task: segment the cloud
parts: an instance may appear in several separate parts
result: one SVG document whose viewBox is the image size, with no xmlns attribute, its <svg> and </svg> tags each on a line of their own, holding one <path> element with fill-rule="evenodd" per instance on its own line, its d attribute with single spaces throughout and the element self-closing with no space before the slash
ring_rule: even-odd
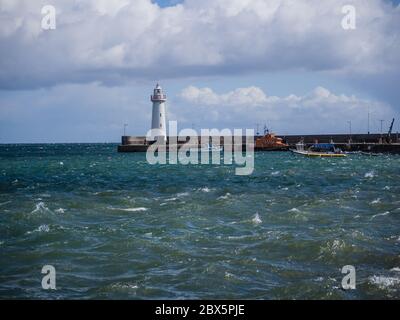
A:
<svg viewBox="0 0 400 320">
<path fill-rule="evenodd" d="M 265 122 L 274 131 L 280 134 L 331 133 L 348 133 L 348 120 L 352 120 L 353 133 L 367 132 L 368 108 L 371 113 L 371 131 L 380 132 L 380 119 L 386 119 L 383 129 L 386 131 L 392 117 L 396 117 L 395 132 L 398 127 L 399 114 L 385 103 L 374 100 L 362 99 L 353 95 L 344 95 L 322 87 L 318 87 L 305 94 L 290 94 L 282 96 L 276 96 L 264 89 L 256 86 L 252 86 L 223 91 L 212 88 L 205 88 L 193 86 L 183 87 L 175 94 L 168 90 L 167 115 L 168 120 L 179 120 L 178 128 L 189 128 L 193 126 L 197 129 L 204 128 L 255 128 L 258 122 L 262 127 Z M 153 85 L 107 87 L 94 82 L 90 84 L 70 84 L 36 90 L 12 91 L 2 91 L 0 98 L 0 143 L 29 142 L 100 142 L 111 141 L 118 142 L 123 132 L 123 124 L 128 124 L 127 135 L 144 135 L 151 126 L 151 103 L 149 95 Z"/>
<path fill-rule="evenodd" d="M 348 127 L 347 121 L 352 120 L 354 131 L 366 132 L 368 112 L 371 112 L 371 129 L 376 131 L 378 119 L 389 119 L 398 114 L 386 103 L 357 98 L 353 95 L 336 94 L 321 86 L 302 96 L 292 94 L 284 97 L 269 96 L 260 88 L 256 87 L 238 88 L 226 93 L 218 94 L 210 88 L 198 88 L 194 86 L 189 86 L 181 91 L 178 97 L 186 106 L 192 106 L 188 109 L 180 108 L 182 118 L 187 119 L 194 119 L 202 124 L 211 124 L 218 127 L 253 127 L 257 123 L 268 123 L 281 133 L 289 134 L 302 133 L 333 133 L 346 131 Z"/>
<path fill-rule="evenodd" d="M 64 83 L 86 83 L 96 81 L 106 84 L 120 84 L 130 80 L 216 75 L 284 70 L 301 70 L 324 71 L 341 74 L 360 75 L 399 73 L 400 59 L 399 49 L 400 9 L 382 0 L 327 0 L 323 1 L 259 0 L 189 0 L 171 7 L 162 8 L 148 0 L 59 0 L 55 2 L 57 13 L 57 30 L 45 31 L 40 28 L 41 15 L 39 9 L 49 1 L 2 0 L 0 10 L 0 89 L 20 89 L 51 86 Z M 353 4 L 357 9 L 357 30 L 344 31 L 341 26 L 342 15 L 341 10 L 343 4 Z"/>
<path fill-rule="evenodd" d="M 208 88 L 198 88 L 193 86 L 189 86 L 180 92 L 180 97 L 187 101 L 197 104 L 212 105 L 228 104 L 233 105 L 250 105 L 252 106 L 264 104 L 267 100 L 265 93 L 261 89 L 257 87 L 239 88 L 226 94 L 218 95 L 214 93 L 212 89 Z"/>
</svg>

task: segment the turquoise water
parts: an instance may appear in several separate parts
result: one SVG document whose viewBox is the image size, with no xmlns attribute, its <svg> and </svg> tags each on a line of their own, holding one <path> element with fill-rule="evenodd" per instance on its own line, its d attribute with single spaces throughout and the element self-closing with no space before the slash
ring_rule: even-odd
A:
<svg viewBox="0 0 400 320">
<path fill-rule="evenodd" d="M 331 299 L 400 298 L 400 157 L 385 155 L 375 157 L 352 155 L 345 159 L 310 159 L 283 152 L 273 153 L 256 153 L 255 170 L 251 176 L 234 176 L 234 166 L 193 165 L 185 166 L 168 165 L 156 166 L 147 165 L 145 154 L 118 154 L 114 144 L 59 145 L 0 145 L 0 298 L 76 299 L 80 298 L 121 299 L 225 298 L 230 299 Z M 57 291 L 46 291 L 41 288 L 42 266 L 51 264 L 56 268 Z M 341 267 L 352 264 L 356 269 L 356 290 L 341 290 Z"/>
</svg>

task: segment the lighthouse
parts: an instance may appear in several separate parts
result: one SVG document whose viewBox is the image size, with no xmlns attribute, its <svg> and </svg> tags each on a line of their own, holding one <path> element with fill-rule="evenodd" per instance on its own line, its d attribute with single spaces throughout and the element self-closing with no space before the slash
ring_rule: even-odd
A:
<svg viewBox="0 0 400 320">
<path fill-rule="evenodd" d="M 166 109 L 165 104 L 166 100 L 166 96 L 163 92 L 161 87 L 158 82 L 154 90 L 153 95 L 151 95 L 151 100 L 153 104 L 152 109 L 152 132 L 151 136 L 154 141 L 158 137 L 163 137 L 165 142 L 167 136 L 166 129 Z"/>
</svg>

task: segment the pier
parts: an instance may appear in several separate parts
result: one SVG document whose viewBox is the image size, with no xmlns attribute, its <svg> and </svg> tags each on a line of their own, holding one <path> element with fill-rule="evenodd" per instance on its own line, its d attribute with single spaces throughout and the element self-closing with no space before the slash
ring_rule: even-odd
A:
<svg viewBox="0 0 400 320">
<path fill-rule="evenodd" d="M 355 134 L 350 137 L 348 134 L 334 134 L 312 135 L 277 135 L 277 137 L 282 138 L 284 142 L 288 144 L 289 148 L 279 150 L 281 151 L 286 151 L 291 148 L 295 148 L 296 143 L 302 140 L 307 147 L 315 143 L 333 143 L 344 151 L 351 152 L 383 153 L 396 154 L 400 154 L 400 142 L 398 133 L 393 135 L 389 141 L 387 135 L 375 134 Z M 147 140 L 145 136 L 123 136 L 121 145 L 118 146 L 118 152 L 146 152 L 150 144 Z M 267 148 L 255 148 L 255 151 L 278 151 Z M 200 147 L 201 143 L 201 137 L 196 137 L 198 142 L 191 147 Z M 189 140 L 189 136 L 185 141 L 179 142 L 177 146 L 178 149 Z M 243 149 L 244 151 L 246 145 L 244 135 L 242 138 Z M 170 137 L 167 137 L 166 146 L 168 152 Z M 223 137 L 220 137 L 220 144 L 223 145 Z"/>
<path fill-rule="evenodd" d="M 333 142 L 336 146 L 344 151 L 349 152 L 385 153 L 394 154 L 400 154 L 400 143 L 399 134 L 397 133 L 393 135 L 389 138 L 387 134 L 356 134 L 352 135 L 344 134 L 335 134 L 313 135 L 296 135 L 280 136 L 291 148 L 295 148 L 296 143 L 302 141 L 306 146 L 310 146 L 315 143 L 329 143 Z"/>
</svg>

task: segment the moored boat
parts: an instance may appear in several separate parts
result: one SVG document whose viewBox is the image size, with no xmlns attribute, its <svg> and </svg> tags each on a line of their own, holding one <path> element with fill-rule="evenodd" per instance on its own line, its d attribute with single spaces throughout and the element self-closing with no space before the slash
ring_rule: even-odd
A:
<svg viewBox="0 0 400 320">
<path fill-rule="evenodd" d="M 265 135 L 260 137 L 255 140 L 255 151 L 286 151 L 290 148 L 288 144 L 284 143 L 282 138 L 278 138 L 274 133 L 270 133 L 267 129 L 264 134 Z"/>
<path fill-rule="evenodd" d="M 348 156 L 344 153 L 332 143 L 323 143 L 325 144 L 317 143 L 312 145 L 309 149 L 305 150 L 304 147 L 304 143 L 300 142 L 300 143 L 296 144 L 296 149 L 290 149 L 293 153 L 302 155 L 308 157 L 344 157 Z"/>
</svg>

